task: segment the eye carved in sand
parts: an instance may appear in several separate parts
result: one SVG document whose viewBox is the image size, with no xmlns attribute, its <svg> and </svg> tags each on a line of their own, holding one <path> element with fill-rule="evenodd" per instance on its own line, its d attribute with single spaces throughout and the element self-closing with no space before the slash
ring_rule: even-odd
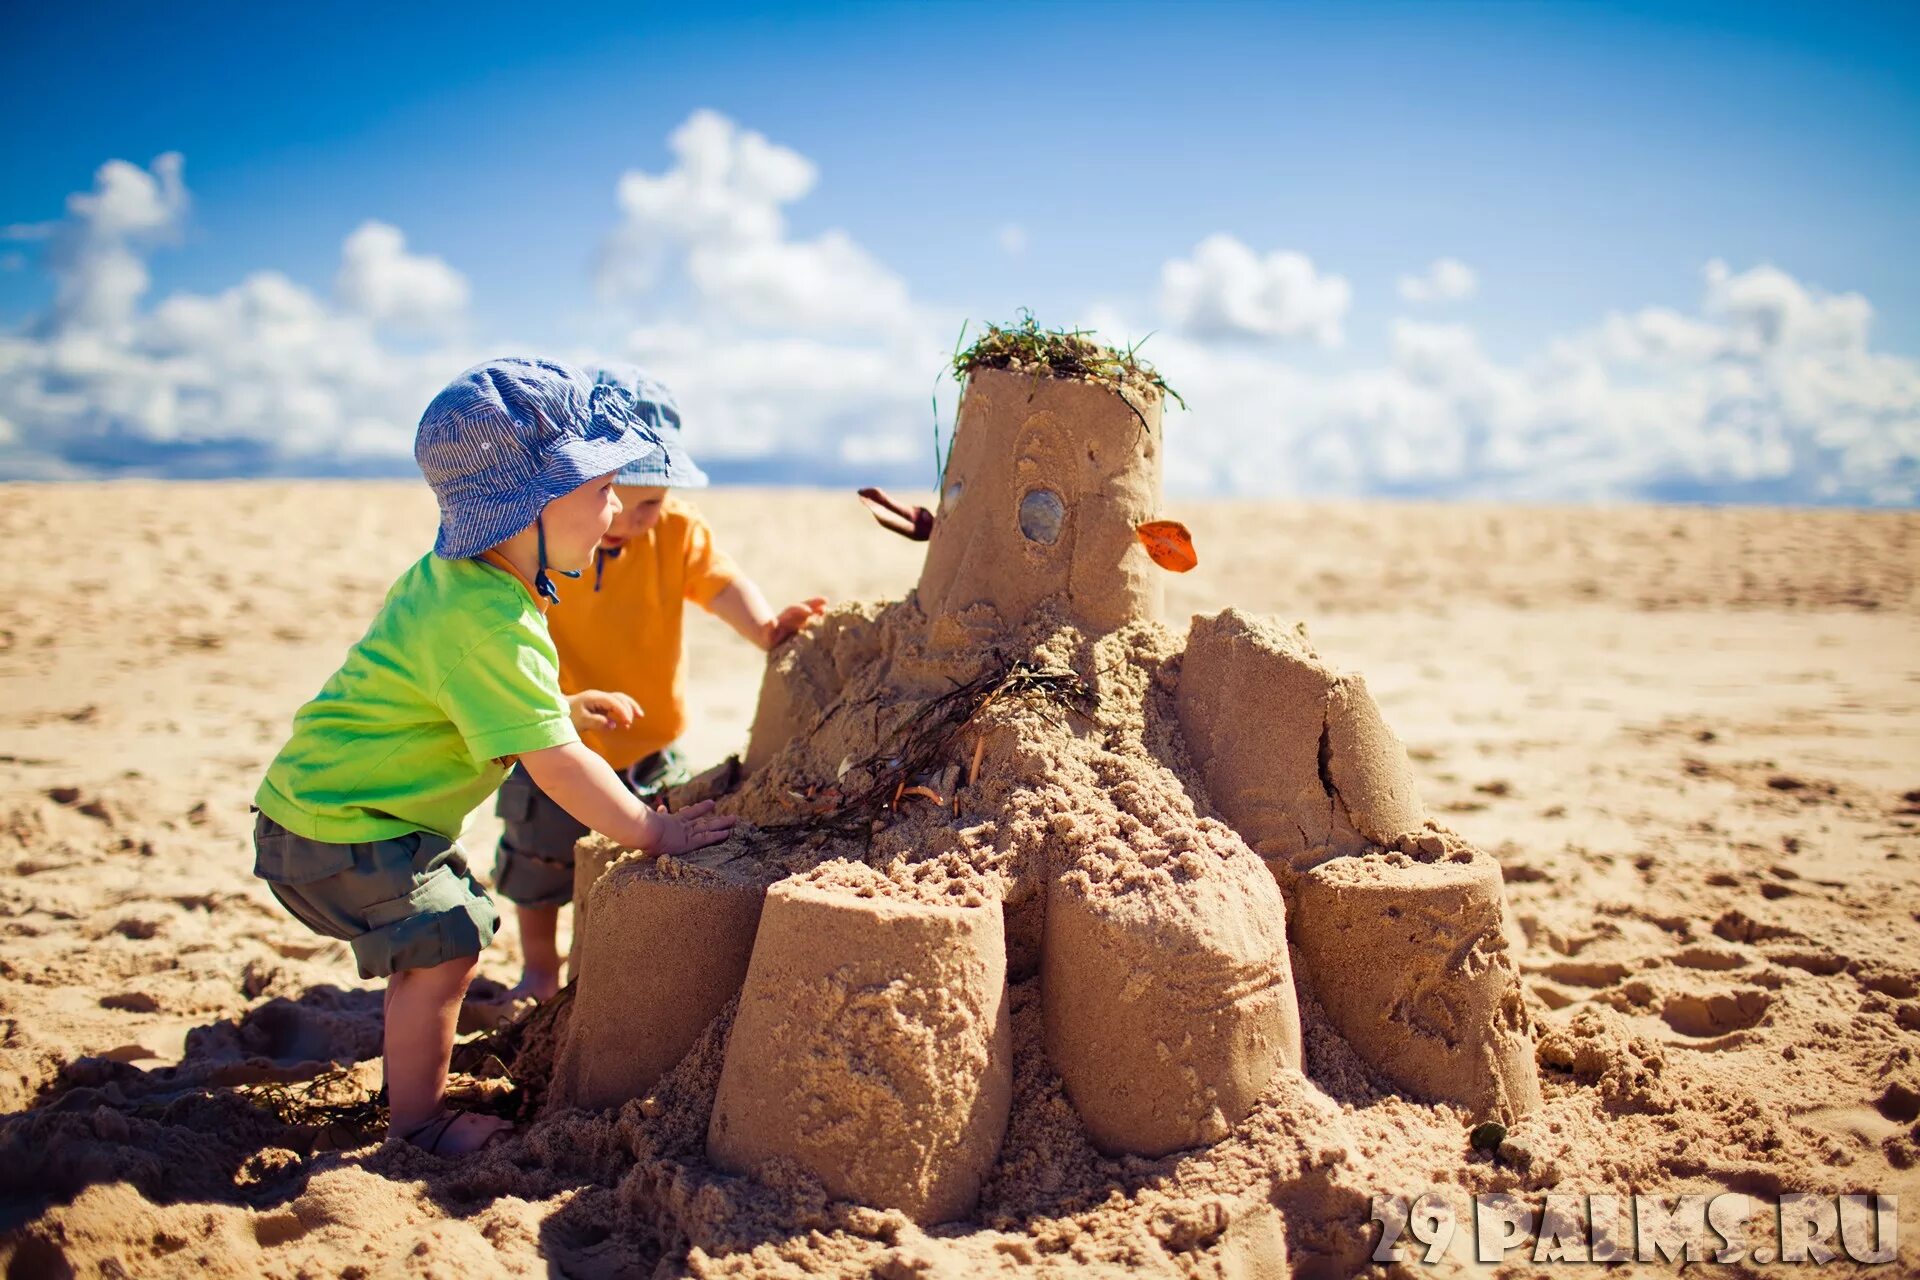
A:
<svg viewBox="0 0 1920 1280">
<path fill-rule="evenodd" d="M 1064 504 L 1058 495 L 1047 489 L 1035 489 L 1024 495 L 1019 506 L 1019 522 L 1022 533 L 1028 540 L 1050 546 L 1057 541 L 1066 515 Z"/>
</svg>

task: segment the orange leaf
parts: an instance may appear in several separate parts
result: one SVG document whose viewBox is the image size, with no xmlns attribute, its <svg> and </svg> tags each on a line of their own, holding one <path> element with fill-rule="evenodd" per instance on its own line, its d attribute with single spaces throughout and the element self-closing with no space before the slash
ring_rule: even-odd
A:
<svg viewBox="0 0 1920 1280">
<path fill-rule="evenodd" d="M 1182 522 L 1168 520 L 1155 520 L 1142 523 L 1135 528 L 1137 536 L 1150 557 L 1157 565 L 1173 572 L 1185 573 L 1197 566 L 1198 559 L 1189 530 Z"/>
</svg>

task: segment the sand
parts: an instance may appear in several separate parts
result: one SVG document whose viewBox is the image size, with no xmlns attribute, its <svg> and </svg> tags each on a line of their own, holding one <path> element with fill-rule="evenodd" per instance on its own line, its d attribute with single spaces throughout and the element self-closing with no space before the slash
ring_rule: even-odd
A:
<svg viewBox="0 0 1920 1280">
<path fill-rule="evenodd" d="M 932 1227 L 842 1200 L 797 1166 L 737 1178 L 709 1162 L 705 1146 L 733 1015 L 725 1010 L 645 1096 L 614 1110 L 533 1118 L 504 1149 L 460 1165 L 360 1139 L 351 1126 L 290 1126 L 261 1108 L 257 1081 L 304 1081 L 339 1061 L 345 1100 L 377 1078 L 378 1002 L 340 948 L 298 930 L 248 876 L 246 798 L 296 704 L 316 687 L 431 530 L 431 500 L 414 485 L 11 486 L 0 524 L 16 543 L 0 634 L 4 890 L 0 890 L 0 1251 L 11 1274 L 521 1274 L 980 1273 L 1108 1266 L 1169 1274 L 1350 1273 L 1365 1259 L 1370 1194 L 1467 1191 L 1900 1190 L 1916 1195 L 1920 956 L 1914 891 L 1920 783 L 1920 522 L 1909 516 L 1646 509 L 1571 511 L 1384 505 L 1166 505 L 1193 528 L 1202 567 L 1162 583 L 1169 620 L 1228 608 L 1307 624 L 1314 652 L 1365 685 L 1406 752 L 1424 811 L 1499 861 L 1542 1096 L 1495 1153 L 1470 1149 L 1471 1107 L 1423 1103 L 1356 1057 L 1333 1012 L 1301 991 L 1301 1073 L 1282 1068 L 1210 1149 L 1157 1157 L 1103 1154 L 1045 1053 L 1040 946 L 1021 959 L 1018 903 L 1007 903 L 1010 1098 L 1005 1138 L 967 1221 Z M 923 549 L 878 531 L 850 495 L 718 492 L 702 500 L 723 538 L 776 597 L 897 598 L 915 581 Z M 692 626 L 693 756 L 707 761 L 742 748 L 760 696 L 755 655 L 703 617 Z M 510 935 L 484 962 L 503 981 L 518 967 Z M 468 843 L 484 868 L 492 834 L 482 821 Z M 920 886 L 930 893 L 967 880 L 943 872 Z"/>
</svg>

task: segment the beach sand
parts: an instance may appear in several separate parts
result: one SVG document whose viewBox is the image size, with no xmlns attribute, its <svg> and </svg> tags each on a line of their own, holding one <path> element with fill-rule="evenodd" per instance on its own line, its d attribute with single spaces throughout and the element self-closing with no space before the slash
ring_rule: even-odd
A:
<svg viewBox="0 0 1920 1280">
<path fill-rule="evenodd" d="M 0 1260 L 8 1274 L 629 1274 L 635 1271 L 952 1274 L 1107 1266 L 1164 1274 L 1249 1274 L 1287 1251 L 1296 1274 L 1346 1274 L 1372 1248 L 1368 1195 L 1621 1192 L 1905 1192 L 1902 1265 L 1920 1268 L 1920 893 L 1920 518 L 1903 514 L 1658 508 L 1552 509 L 1406 504 L 1166 503 L 1193 530 L 1201 567 L 1165 584 L 1168 621 L 1229 606 L 1307 624 L 1318 652 L 1365 682 L 1409 754 L 1428 812 L 1500 859 L 1546 1099 L 1493 1153 L 1469 1148 L 1465 1113 L 1394 1095 L 1308 1012 L 1304 1075 L 1284 1069 L 1235 1131 L 1211 1150 L 1152 1159 L 1098 1155 L 1032 1048 L 1014 1061 L 1014 1119 L 975 1221 L 934 1228 L 834 1200 L 795 1169 L 752 1182 L 716 1171 L 701 1152 L 719 1068 L 718 1024 L 648 1098 L 612 1112 L 525 1120 L 512 1142 L 462 1165 L 334 1129 L 289 1124 L 285 1093 L 337 1065 L 333 1096 L 352 1102 L 378 1081 L 379 989 L 357 981 L 345 946 L 306 933 L 250 877 L 248 798 L 295 709 L 329 674 L 399 571 L 431 542 L 433 503 L 417 483 L 6 486 L 0 525 L 12 550 L 0 586 Z M 778 604 L 818 593 L 836 600 L 899 598 L 918 576 L 923 548 L 879 531 L 850 494 L 724 490 L 698 495 L 721 540 Z M 690 755 L 703 764 L 742 748 L 763 660 L 709 617 L 690 623 Z M 1015 1045 L 1037 1043 L 1037 983 L 1010 989 Z M 510 927 L 483 958 L 483 974 L 508 983 L 519 960 Z M 497 828 L 483 812 L 464 841 L 484 874 Z"/>
</svg>

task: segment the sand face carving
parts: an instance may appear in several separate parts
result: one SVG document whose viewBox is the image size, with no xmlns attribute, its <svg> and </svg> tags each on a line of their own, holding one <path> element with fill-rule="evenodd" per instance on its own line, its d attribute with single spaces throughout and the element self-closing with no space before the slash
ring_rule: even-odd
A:
<svg viewBox="0 0 1920 1280">
<path fill-rule="evenodd" d="M 993 1164 L 1008 1118 L 1007 981 L 1040 975 L 1045 1054 L 1093 1143 L 1106 1152 L 1155 1156 L 1224 1138 L 1282 1068 L 1302 1065 L 1297 975 L 1360 1057 L 1401 1090 L 1511 1121 L 1539 1102 L 1529 1021 L 1506 940 L 1498 865 L 1425 818 L 1402 751 L 1359 679 L 1327 667 L 1299 632 L 1229 610 L 1178 634 L 1157 620 L 1161 575 L 1134 532 L 1159 513 L 1161 395 L 1131 374 L 1072 376 L 1017 366 L 970 371 L 919 587 L 903 602 L 843 605 L 776 652 L 768 664 L 742 782 L 723 804 L 750 821 L 730 843 L 691 860 L 619 858 L 585 895 L 575 1012 L 554 1073 L 558 1101 L 600 1107 L 641 1096 L 739 993 L 708 1139 L 709 1158 L 740 1174 L 779 1158 L 809 1170 L 832 1193 L 934 1222 L 966 1216 Z"/>
</svg>

